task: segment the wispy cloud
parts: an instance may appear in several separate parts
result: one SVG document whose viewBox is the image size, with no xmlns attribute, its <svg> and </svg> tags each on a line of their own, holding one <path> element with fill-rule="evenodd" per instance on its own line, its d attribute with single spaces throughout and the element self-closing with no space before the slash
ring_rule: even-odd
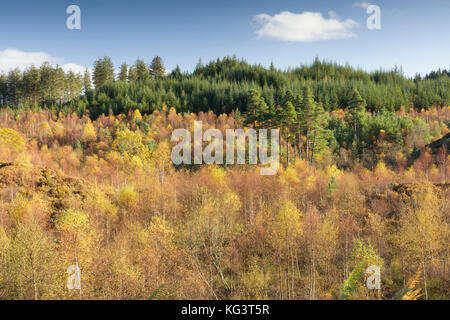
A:
<svg viewBox="0 0 450 320">
<path fill-rule="evenodd" d="M 321 13 L 313 12 L 294 13 L 287 11 L 271 16 L 267 14 L 260 14 L 255 16 L 254 20 L 259 24 L 257 32 L 258 38 L 265 38 L 284 41 L 295 42 L 310 42 L 349 38 L 356 37 L 356 34 L 351 30 L 358 25 L 354 20 L 350 19 L 343 21 L 338 18 L 334 13 L 330 13 L 330 18 L 325 18 Z"/>
<path fill-rule="evenodd" d="M 61 65 L 61 68 L 66 72 L 71 71 L 75 73 L 83 74 L 85 72 L 86 68 L 87 67 L 71 63 L 67 63 L 69 64 L 65 64 Z"/>
<path fill-rule="evenodd" d="M 5 73 L 17 68 L 22 71 L 29 67 L 33 65 L 38 67 L 45 62 L 47 62 L 53 65 L 60 63 L 62 59 L 54 57 L 45 52 L 27 52 L 12 48 L 9 48 L 2 51 L 0 49 L 0 73 L 4 72 Z M 72 71 L 76 73 L 81 73 L 85 71 L 85 67 L 73 63 L 61 64 L 64 71 Z"/>
<path fill-rule="evenodd" d="M 364 9 L 366 9 L 372 4 L 366 1 L 358 1 L 353 4 L 354 7 L 360 7 Z"/>
</svg>

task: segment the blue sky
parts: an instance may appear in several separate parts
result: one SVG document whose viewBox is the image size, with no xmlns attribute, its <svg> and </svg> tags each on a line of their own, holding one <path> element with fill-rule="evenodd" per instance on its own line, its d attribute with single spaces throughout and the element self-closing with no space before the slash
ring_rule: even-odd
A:
<svg viewBox="0 0 450 320">
<path fill-rule="evenodd" d="M 15 66 L 23 67 L 31 63 L 40 64 L 44 59 L 74 69 L 78 66 L 91 67 L 94 60 L 103 55 L 109 55 L 117 68 L 123 61 L 133 63 L 138 57 L 149 62 L 156 55 L 161 56 L 167 68 L 172 70 L 178 63 L 182 70 L 192 71 L 201 56 L 204 63 L 216 58 L 230 55 L 267 66 L 273 61 L 276 67 L 283 69 L 313 62 L 314 56 L 370 70 L 402 66 L 406 75 L 412 76 L 417 72 L 424 74 L 439 68 L 450 68 L 450 0 L 386 0 L 368 1 L 381 8 L 381 30 L 369 30 L 366 26 L 367 14 L 363 3 L 355 4 L 356 0 L 277 0 L 260 0 L 186 1 L 170 0 L 160 1 L 76 0 L 68 1 L 2 0 L 0 8 L 0 71 L 5 71 Z M 81 30 L 69 30 L 66 26 L 66 8 L 73 3 L 81 8 Z"/>
</svg>

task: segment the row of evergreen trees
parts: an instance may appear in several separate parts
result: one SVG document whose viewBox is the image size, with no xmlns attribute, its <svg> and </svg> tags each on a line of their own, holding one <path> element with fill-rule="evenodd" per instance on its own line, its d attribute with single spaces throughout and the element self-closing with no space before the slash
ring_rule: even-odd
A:
<svg viewBox="0 0 450 320">
<path fill-rule="evenodd" d="M 316 59 L 313 64 L 283 71 L 277 69 L 272 65 L 268 68 L 258 65 L 250 65 L 244 61 L 231 57 L 216 60 L 204 66 L 200 61 L 193 73 L 182 72 L 178 66 L 170 73 L 166 73 L 161 57 L 155 57 L 149 65 L 139 59 L 132 65 L 122 64 L 117 75 L 110 57 L 103 57 L 94 63 L 92 79 L 88 70 L 82 75 L 76 75 L 71 72 L 66 73 L 59 67 L 55 67 L 45 64 L 39 68 L 32 67 L 23 72 L 15 70 L 6 75 L 0 75 L 0 104 L 14 107 L 25 106 L 45 106 L 52 108 L 74 110 L 83 113 L 88 110 L 93 118 L 111 111 L 117 114 L 137 109 L 144 113 L 160 110 L 164 105 L 175 108 L 180 112 L 212 111 L 216 113 L 229 113 L 233 110 L 247 111 L 252 102 L 250 92 L 257 91 L 267 105 L 273 108 L 281 104 L 288 91 L 302 93 L 308 86 L 317 101 L 325 111 L 348 108 L 351 103 L 354 87 L 365 100 L 367 110 L 376 112 L 383 110 L 396 111 L 402 107 L 406 109 L 413 107 L 419 109 L 448 104 L 450 100 L 450 79 L 446 72 L 433 73 L 423 79 L 419 77 L 412 79 L 405 77 L 400 69 L 385 71 L 381 70 L 369 73 L 362 70 Z"/>
<path fill-rule="evenodd" d="M 96 88 L 100 88 L 104 84 L 108 82 L 112 82 L 116 79 L 118 80 L 116 81 L 145 83 L 150 80 L 161 79 L 166 75 L 165 69 L 161 58 L 157 56 L 154 58 L 149 66 L 142 59 L 138 59 L 134 65 L 129 66 L 124 61 L 116 78 L 114 68 L 110 58 L 106 56 L 94 62 L 94 68 L 93 81 Z"/>
<path fill-rule="evenodd" d="M 450 78 L 445 75 L 432 79 L 428 77 L 411 79 L 404 76 L 401 69 L 386 71 L 381 70 L 370 73 L 347 66 L 342 66 L 317 59 L 310 65 L 284 71 L 278 70 L 272 65 L 268 69 L 258 65 L 251 65 L 235 58 L 226 57 L 205 65 L 199 62 L 193 73 L 183 73 L 178 66 L 166 76 L 165 72 L 158 74 L 152 70 L 159 70 L 154 60 L 150 66 L 139 60 L 131 68 L 124 64 L 116 81 L 106 81 L 94 91 L 82 98 L 84 108 L 90 109 L 92 118 L 111 110 L 115 113 L 126 113 L 131 109 L 138 109 L 145 113 L 161 109 L 163 105 L 174 107 L 180 112 L 189 112 L 212 111 L 217 114 L 222 113 L 229 113 L 233 110 L 247 111 L 251 103 L 250 91 L 255 90 L 263 97 L 266 104 L 274 108 L 282 103 L 287 91 L 302 93 L 306 87 L 310 88 L 316 100 L 325 111 L 347 108 L 351 102 L 353 88 L 357 88 L 367 105 L 367 110 L 375 112 L 383 110 L 395 111 L 403 107 L 407 110 L 412 107 L 419 109 L 428 108 L 434 105 L 446 105 L 450 100 Z M 160 70 L 164 70 L 161 61 Z"/>
<path fill-rule="evenodd" d="M 33 66 L 22 72 L 18 69 L 12 70 L 6 75 L 0 73 L 0 106 L 21 107 L 21 106 L 30 107 L 38 107 L 58 105 L 70 102 L 79 98 L 83 91 L 84 80 L 82 76 L 71 71 L 65 72 L 60 66 L 52 66 L 47 63 L 45 63 L 39 68 Z M 90 87 L 90 78 L 88 81 Z"/>
</svg>

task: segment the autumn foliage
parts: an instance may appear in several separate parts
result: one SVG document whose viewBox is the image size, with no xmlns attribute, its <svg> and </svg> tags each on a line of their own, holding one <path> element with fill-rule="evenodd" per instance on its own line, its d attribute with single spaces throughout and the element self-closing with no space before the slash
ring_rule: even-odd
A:
<svg viewBox="0 0 450 320">
<path fill-rule="evenodd" d="M 93 121 L 87 116 L 56 113 L 47 110 L 14 112 L 7 109 L 0 110 L 0 299 L 147 299 L 159 288 L 163 288 L 159 297 L 166 299 L 394 299 L 414 282 L 414 297 L 429 299 L 448 299 L 449 192 L 447 174 L 450 165 L 447 154 L 435 153 L 426 148 L 419 130 L 447 133 L 438 120 L 449 108 L 399 115 L 421 120 L 426 128 L 412 128 L 403 132 L 401 148 L 378 129 L 370 147 L 359 151 L 363 156 L 362 161 L 353 157 L 352 146 L 339 146 L 336 150 L 322 149 L 313 162 L 297 155 L 294 144 L 282 144 L 290 148 L 291 160 L 286 162 L 287 149 L 282 149 L 283 165 L 276 176 L 261 176 L 258 166 L 243 165 L 229 166 L 205 165 L 175 167 L 172 163 L 170 135 L 175 128 L 193 129 L 193 120 L 202 120 L 204 129 L 216 128 L 222 131 L 236 126 L 234 115 L 216 115 L 212 113 L 182 114 L 165 107 L 160 111 L 142 115 L 137 111 L 124 115 L 103 115 Z M 365 268 L 374 264 L 381 266 L 382 290 L 370 291 L 365 286 Z M 67 268 L 75 263 L 81 268 L 82 291 L 66 289 Z M 420 155 L 412 158 L 413 150 Z"/>
</svg>

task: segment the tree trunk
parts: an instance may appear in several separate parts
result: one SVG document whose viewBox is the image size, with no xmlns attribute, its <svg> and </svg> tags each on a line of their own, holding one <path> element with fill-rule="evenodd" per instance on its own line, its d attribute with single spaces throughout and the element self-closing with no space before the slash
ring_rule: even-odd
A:
<svg viewBox="0 0 450 320">
<path fill-rule="evenodd" d="M 313 144 L 312 149 L 310 162 L 310 166 L 314 165 L 313 164 L 315 149 L 316 135 L 316 131 L 314 131 Z"/>
<path fill-rule="evenodd" d="M 301 135 L 299 134 L 297 134 L 296 141 L 297 143 L 298 155 L 301 160 L 301 153 L 302 155 L 301 148 Z"/>
<path fill-rule="evenodd" d="M 306 154 L 305 158 L 308 163 L 309 159 L 309 131 L 307 131 L 306 138 Z"/>
<path fill-rule="evenodd" d="M 287 135 L 286 138 L 286 147 L 287 163 L 287 168 L 289 165 L 289 140 Z"/>
<path fill-rule="evenodd" d="M 295 134 L 294 137 L 294 142 L 293 144 L 294 148 L 293 152 L 294 151 L 294 163 L 295 165 L 297 154 L 297 145 L 296 140 L 297 136 Z"/>
</svg>

